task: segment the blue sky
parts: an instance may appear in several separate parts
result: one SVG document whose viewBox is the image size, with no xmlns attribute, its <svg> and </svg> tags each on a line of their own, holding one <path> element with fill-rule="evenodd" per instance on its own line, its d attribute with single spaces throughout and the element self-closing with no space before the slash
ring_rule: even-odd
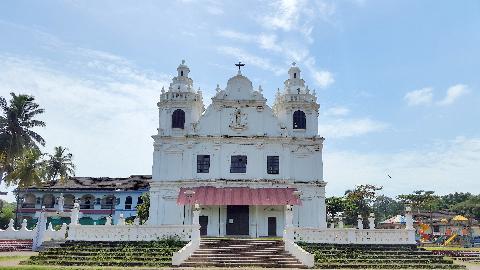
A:
<svg viewBox="0 0 480 270">
<path fill-rule="evenodd" d="M 152 136 L 157 126 L 156 104 L 162 86 L 167 86 L 181 60 L 185 59 L 190 67 L 195 86 L 201 88 L 208 103 L 217 83 L 222 87 L 235 72 L 234 61 L 246 62 L 245 73 L 256 86 L 261 85 L 270 105 L 277 88 L 282 86 L 291 62 L 296 60 L 310 89 L 316 89 L 320 105 L 319 133 L 326 138 L 324 150 L 324 168 L 328 195 L 337 195 L 357 184 L 371 183 L 384 186 L 384 194 L 394 195 L 420 189 L 434 190 L 441 194 L 457 191 L 480 192 L 480 105 L 480 1 L 385 1 L 362 0 L 205 1 L 16 1 L 0 1 L 0 96 L 6 96 L 10 91 L 33 94 L 47 111 L 43 117 L 48 127 L 39 131 L 47 140 L 47 152 L 57 145 L 67 146 L 74 154 L 78 169 L 77 176 L 122 176 L 151 173 Z"/>
</svg>

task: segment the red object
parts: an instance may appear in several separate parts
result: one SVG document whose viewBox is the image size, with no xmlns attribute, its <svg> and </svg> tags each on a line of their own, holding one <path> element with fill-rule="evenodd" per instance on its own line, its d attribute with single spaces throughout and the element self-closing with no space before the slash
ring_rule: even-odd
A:
<svg viewBox="0 0 480 270">
<path fill-rule="evenodd" d="M 297 190 L 294 188 L 255 188 L 241 187 L 219 188 L 208 186 L 203 187 L 185 188 L 181 188 L 177 200 L 177 204 L 182 205 L 191 205 L 195 204 L 204 205 L 301 205 L 301 200 L 293 193 Z M 193 190 L 195 193 L 189 198 L 184 192 L 188 190 Z"/>
</svg>

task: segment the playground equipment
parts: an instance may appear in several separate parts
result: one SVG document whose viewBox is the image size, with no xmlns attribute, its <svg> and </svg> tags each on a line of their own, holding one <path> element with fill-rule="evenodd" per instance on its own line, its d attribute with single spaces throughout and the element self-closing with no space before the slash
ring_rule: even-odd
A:
<svg viewBox="0 0 480 270">
<path fill-rule="evenodd" d="M 447 239 L 443 245 L 445 246 L 447 245 L 452 241 L 459 235 L 455 233 Z"/>
</svg>

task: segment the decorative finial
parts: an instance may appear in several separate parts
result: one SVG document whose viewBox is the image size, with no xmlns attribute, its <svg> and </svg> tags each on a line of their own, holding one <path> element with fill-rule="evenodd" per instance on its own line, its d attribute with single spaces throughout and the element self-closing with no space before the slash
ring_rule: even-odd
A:
<svg viewBox="0 0 480 270">
<path fill-rule="evenodd" d="M 220 92 L 221 89 L 220 88 L 218 83 L 216 88 L 217 89 L 215 89 L 217 93 Z"/>
<path fill-rule="evenodd" d="M 185 63 L 185 60 L 182 60 L 182 65 L 186 64 Z"/>
<path fill-rule="evenodd" d="M 315 88 L 312 93 L 313 96 L 316 96 L 316 93 Z"/>
<path fill-rule="evenodd" d="M 162 86 L 161 92 L 162 94 L 165 93 L 164 86 Z"/>
<path fill-rule="evenodd" d="M 261 86 L 262 85 L 259 85 L 258 92 L 262 93 L 263 91 L 263 90 Z"/>
<path fill-rule="evenodd" d="M 295 66 L 296 64 L 296 62 L 292 62 L 292 66 Z"/>
<path fill-rule="evenodd" d="M 306 93 L 309 94 L 310 92 L 309 87 L 308 89 L 308 84 L 306 87 Z"/>
</svg>

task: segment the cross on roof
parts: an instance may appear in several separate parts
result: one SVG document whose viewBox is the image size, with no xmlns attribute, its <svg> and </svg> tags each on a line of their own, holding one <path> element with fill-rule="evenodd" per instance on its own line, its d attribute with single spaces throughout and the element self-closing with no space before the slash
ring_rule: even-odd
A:
<svg viewBox="0 0 480 270">
<path fill-rule="evenodd" d="M 241 63 L 241 62 L 240 60 L 238 64 L 235 64 L 235 66 L 237 66 L 239 70 L 239 73 L 241 71 L 241 67 L 245 66 L 245 64 Z"/>
</svg>

